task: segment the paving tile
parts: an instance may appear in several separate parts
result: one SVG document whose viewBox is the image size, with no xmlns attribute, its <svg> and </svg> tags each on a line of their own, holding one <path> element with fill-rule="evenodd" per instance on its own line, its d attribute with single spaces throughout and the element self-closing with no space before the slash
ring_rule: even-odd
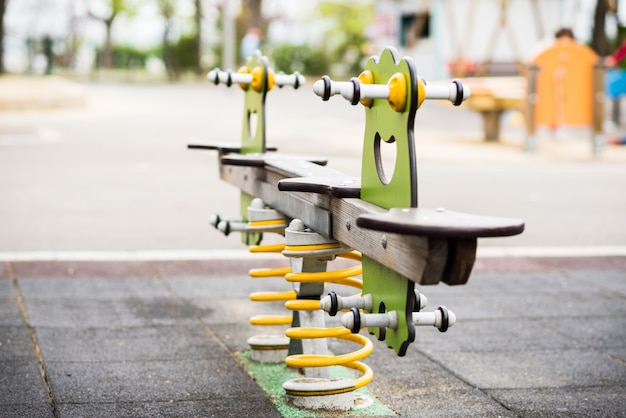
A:
<svg viewBox="0 0 626 418">
<path fill-rule="evenodd" d="M 10 263 L 17 278 L 108 278 L 131 277 L 147 278 L 153 276 L 153 274 L 142 261 L 117 261 L 113 262 L 109 261 L 21 261 Z"/>
<path fill-rule="evenodd" d="M 598 316 L 596 317 L 587 317 L 582 320 L 579 318 L 563 318 L 557 321 L 540 319 L 539 322 L 551 327 L 571 339 L 579 341 L 583 344 L 599 349 L 622 348 L 626 349 L 626 318 L 623 316 L 614 317 L 610 316 Z"/>
<path fill-rule="evenodd" d="M 172 298 L 152 299 L 133 298 L 113 300 L 85 299 L 72 298 L 72 299 L 27 300 L 26 304 L 29 314 L 31 324 L 35 327 L 67 327 L 86 328 L 99 327 L 104 328 L 150 326 L 155 325 L 192 324 L 197 322 L 198 313 L 196 308 Z"/>
<path fill-rule="evenodd" d="M 608 294 L 604 291 L 592 288 L 584 290 L 575 290 L 567 289 L 559 291 L 544 290 L 538 283 L 535 292 L 530 293 L 500 292 L 493 292 L 484 294 L 493 304 L 509 308 L 512 313 L 528 318 L 558 318 L 575 317 L 602 316 L 609 315 L 618 317 L 626 315 L 626 305 L 622 298 Z"/>
<path fill-rule="evenodd" d="M 620 360 L 625 363 L 626 363 L 626 347 L 620 347 L 618 348 L 611 348 L 603 350 L 605 353 L 613 358 Z"/>
<path fill-rule="evenodd" d="M 292 312 L 287 310 L 284 306 L 284 302 L 258 302 L 252 301 L 247 298 L 222 298 L 217 300 L 213 300 L 208 298 L 194 298 L 185 300 L 185 302 L 197 309 L 200 314 L 202 314 L 201 318 L 205 323 L 212 324 L 237 321 L 243 324 L 247 323 L 250 317 L 257 315 L 277 314 L 278 315 L 291 315 Z"/>
<path fill-rule="evenodd" d="M 224 297 L 233 298 L 243 298 L 247 299 L 250 293 L 261 291 L 283 291 L 293 289 L 292 285 L 281 278 L 258 278 L 254 279 L 247 276 L 235 275 L 205 278 L 190 277 L 170 279 L 165 279 L 172 290 L 178 295 L 184 299 L 197 298 L 207 298 L 208 301 L 217 300 Z"/>
<path fill-rule="evenodd" d="M 555 388 L 573 386 L 594 386 L 623 385 L 626 378 L 626 365 L 597 352 L 577 349 L 569 350 L 539 350 L 479 352 L 438 352 L 434 350 L 428 354 L 433 359 L 473 386 L 484 389 L 511 388 Z"/>
<path fill-rule="evenodd" d="M 0 362 L 7 361 L 35 359 L 33 343 L 29 332 L 26 326 L 0 326 Z"/>
<path fill-rule="evenodd" d="M 567 272 L 568 276 L 576 278 L 587 283 L 591 286 L 604 289 L 622 297 L 622 298 L 626 298 L 626 268 L 619 271 L 613 271 L 603 272 L 599 275 L 597 271 L 588 271 L 590 270 L 581 271 Z"/>
<path fill-rule="evenodd" d="M 0 361 L 0 388 L 0 405 L 29 404 L 45 404 L 49 402 L 48 395 L 39 370 L 39 365 L 34 355 L 30 360 L 15 359 L 8 361 Z"/>
<path fill-rule="evenodd" d="M 190 325 L 180 324 L 169 326 L 122 327 L 114 328 L 37 328 L 36 332 L 38 341 L 42 348 L 42 354 L 47 362 L 91 362 L 171 360 L 213 358 L 226 355 L 226 351 L 201 324 Z"/>
<path fill-rule="evenodd" d="M 262 396 L 263 392 L 232 358 L 226 355 L 221 358 L 131 362 L 45 362 L 49 374 L 52 390 L 58 403 L 95 403 L 153 401 L 167 402 L 172 401 L 191 401 L 195 400 Z"/>
<path fill-rule="evenodd" d="M 156 272 L 162 277 L 171 278 L 194 277 L 210 278 L 237 275 L 246 276 L 250 269 L 254 269 L 268 267 L 281 267 L 289 265 L 287 259 L 278 257 L 271 259 L 264 257 L 255 258 L 252 254 L 249 259 L 237 260 L 222 260 L 216 261 L 212 260 L 164 261 L 147 261 L 151 269 Z"/>
<path fill-rule="evenodd" d="M 239 351 L 246 350 L 250 348 L 246 341 L 250 337 L 254 335 L 268 334 L 284 334 L 284 330 L 288 327 L 282 327 L 283 331 L 281 332 L 279 327 L 254 327 L 250 325 L 239 322 L 223 322 L 209 325 L 215 334 L 224 344 L 230 351 Z"/>
<path fill-rule="evenodd" d="M 78 277 L 74 278 L 62 278 L 51 280 L 25 278 L 17 280 L 25 300 L 42 299 L 54 300 L 73 299 L 108 300 L 128 298 L 140 298 L 144 299 L 159 298 L 167 298 L 172 296 L 158 279 L 148 278 L 122 278 L 100 279 L 86 279 Z"/>
<path fill-rule="evenodd" d="M 0 405 L 0 416 L 4 418 L 22 418 L 29 417 L 46 418 L 44 417 L 53 418 L 54 416 L 50 403 L 29 403 L 27 404 Z"/>
<path fill-rule="evenodd" d="M 398 418 L 432 417 L 451 418 L 484 417 L 518 418 L 518 414 L 505 408 L 477 389 L 444 391 L 409 397 L 399 393 L 392 397 L 382 396 L 374 391 L 375 396 L 398 414 Z"/>
<path fill-rule="evenodd" d="M 0 326 L 20 326 L 25 324 L 19 305 L 12 286 L 10 282 L 0 281 Z M 9 286 L 3 286 L 6 282 Z"/>
<path fill-rule="evenodd" d="M 481 293 L 486 295 L 495 294 L 532 294 L 542 292 L 553 293 L 566 292 L 583 292 L 590 288 L 589 283 L 560 271 L 529 274 L 525 273 L 491 274 L 482 274 L 474 276 L 472 280 L 465 286 L 455 287 L 448 287 L 451 289 L 465 289 Z"/>
<path fill-rule="evenodd" d="M 427 353 L 442 352 L 452 353 L 457 352 L 476 352 L 513 351 L 553 349 L 551 350 L 569 349 L 577 345 L 570 338 L 545 327 L 540 323 L 518 318 L 516 319 L 475 320 L 462 319 L 445 333 L 441 333 L 433 327 L 422 327 L 416 329 L 416 347 Z"/>
<path fill-rule="evenodd" d="M 514 410 L 524 417 L 561 417 L 565 418 L 574 417 L 622 417 L 626 415 L 626 401 L 624 397 L 626 385 L 582 388 L 576 387 L 549 389 L 489 390 L 488 393 L 508 407 Z"/>
<path fill-rule="evenodd" d="M 383 342 L 376 341 L 374 337 L 370 336 L 374 344 L 374 352 L 363 361 L 373 369 L 376 376 L 370 388 L 378 394 L 383 394 L 387 397 L 393 398 L 398 394 L 394 392 L 394 388 L 403 387 L 402 394 L 404 398 L 410 398 L 416 396 L 424 396 L 434 394 L 438 392 L 451 392 L 473 390 L 470 386 L 454 375 L 416 350 L 409 348 L 405 357 L 398 357 L 393 350 L 387 348 Z M 340 351 L 333 351 L 339 353 L 346 353 L 349 347 L 359 348 L 352 343 L 350 346 L 344 345 Z"/>
<path fill-rule="evenodd" d="M 278 418 L 282 417 L 267 397 L 263 396 L 249 396 L 237 398 L 212 398 L 192 401 L 140 402 L 97 403 L 79 404 L 58 404 L 57 406 L 60 416 L 69 418 L 78 417 L 107 418 L 111 417 L 122 418 L 185 417 L 230 418 L 239 418 L 248 414 L 254 414 L 249 416 L 256 416 L 266 418 Z"/>
<path fill-rule="evenodd" d="M 0 298 L 13 298 L 15 297 L 14 293 L 13 282 L 8 280 L 0 280 Z"/>
<path fill-rule="evenodd" d="M 516 416 L 485 394 L 468 384 L 445 368 L 429 359 L 411 345 L 404 357 L 397 357 L 394 351 L 387 348 L 383 342 L 378 341 L 372 336 L 367 336 L 374 342 L 374 352 L 362 361 L 374 370 L 374 380 L 366 388 L 380 401 L 393 410 L 401 417 L 431 416 L 438 417 L 459 416 L 492 416 L 511 417 Z M 357 345 L 335 340 L 328 345 L 332 352 L 339 354 L 347 353 L 360 347 Z"/>
<path fill-rule="evenodd" d="M 11 278 L 9 274 L 9 272 L 5 263 L 0 261 L 0 280 L 6 279 L 10 279 Z M 1 291 L 0 293 L 1 295 Z"/>
</svg>

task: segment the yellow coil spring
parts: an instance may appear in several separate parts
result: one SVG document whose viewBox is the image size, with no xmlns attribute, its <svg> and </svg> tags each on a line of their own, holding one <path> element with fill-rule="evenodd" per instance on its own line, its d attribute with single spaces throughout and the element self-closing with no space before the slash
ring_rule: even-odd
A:
<svg viewBox="0 0 626 418">
<path fill-rule="evenodd" d="M 249 297 L 252 301 L 263 302 L 273 302 L 288 301 L 296 299 L 296 294 L 294 290 L 280 292 L 259 292 L 251 293 Z M 251 325 L 271 326 L 278 325 L 291 325 L 292 319 L 291 315 L 257 315 L 250 318 Z M 286 274 L 291 272 L 291 267 L 284 267 L 280 268 L 275 268 L 253 269 L 249 271 L 249 275 L 253 278 L 264 278 L 279 277 L 284 278 Z M 285 248 L 285 244 L 273 244 L 269 245 L 255 246 L 250 248 L 250 252 L 255 253 L 280 253 Z"/>
<path fill-rule="evenodd" d="M 303 368 L 314 367 L 326 367 L 338 365 L 359 371 L 363 375 L 355 381 L 355 389 L 365 386 L 373 380 L 373 372 L 370 367 L 359 361 L 371 354 L 373 350 L 373 343 L 367 338 L 358 334 L 352 334 L 350 330 L 344 327 L 326 328 L 300 327 L 298 328 L 289 328 L 285 334 L 290 338 L 302 339 L 325 338 L 336 338 L 353 342 L 362 345 L 362 349 L 342 355 L 308 354 L 301 354 L 289 356 L 286 360 L 286 364 L 291 367 Z M 360 264 L 356 266 L 340 270 L 323 272 L 287 273 L 284 278 L 290 282 L 316 282 L 333 283 L 362 289 L 362 281 L 353 277 L 362 274 L 362 268 Z M 290 310 L 320 310 L 320 302 L 316 300 L 288 300 L 285 305 Z M 361 262 L 361 254 L 355 251 L 351 251 L 338 256 Z"/>
</svg>

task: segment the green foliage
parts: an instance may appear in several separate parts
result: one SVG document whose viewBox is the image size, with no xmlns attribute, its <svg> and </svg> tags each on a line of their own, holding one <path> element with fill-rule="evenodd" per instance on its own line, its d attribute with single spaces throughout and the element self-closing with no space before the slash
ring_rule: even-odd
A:
<svg viewBox="0 0 626 418">
<path fill-rule="evenodd" d="M 345 64 L 348 74 L 359 73 L 362 68 L 362 61 L 365 56 L 363 52 L 367 40 L 366 35 L 366 30 L 373 20 L 374 13 L 372 4 L 365 4 L 358 2 L 341 2 L 325 1 L 318 4 L 317 10 L 321 18 L 331 21 L 330 29 L 324 34 L 324 45 L 327 50 L 327 55 L 331 62 Z"/>
<path fill-rule="evenodd" d="M 283 71 L 286 73 L 297 71 L 303 74 L 319 76 L 328 73 L 329 69 L 328 61 L 322 48 L 313 48 L 308 45 L 296 45 L 284 44 L 277 47 L 273 50 L 271 58 L 274 63 L 274 68 L 278 71 Z"/>
<path fill-rule="evenodd" d="M 197 58 L 196 38 L 192 35 L 187 35 L 180 38 L 178 42 L 173 46 L 175 61 L 180 69 L 191 69 L 196 66 Z"/>
<path fill-rule="evenodd" d="M 323 1 L 318 4 L 315 19 L 326 23 L 329 28 L 323 35 L 323 41 L 320 46 L 283 44 L 274 47 L 271 56 L 277 70 L 288 72 L 298 71 L 304 74 L 316 76 L 326 74 L 338 77 L 343 77 L 357 74 L 361 72 L 365 56 L 364 52 L 367 41 L 366 31 L 373 19 L 373 5 L 356 2 Z"/>
<path fill-rule="evenodd" d="M 130 16 L 134 16 L 136 14 L 139 4 L 137 1 L 125 0 L 111 0 L 111 9 L 114 14 L 120 13 L 125 13 Z"/>
<path fill-rule="evenodd" d="M 113 48 L 113 68 L 122 69 L 133 69 L 144 68 L 149 57 L 154 56 L 160 56 L 160 48 L 156 48 L 148 50 L 139 49 L 128 45 L 115 45 Z M 96 52 L 97 56 L 96 62 L 99 63 L 102 50 L 98 49 Z"/>
</svg>

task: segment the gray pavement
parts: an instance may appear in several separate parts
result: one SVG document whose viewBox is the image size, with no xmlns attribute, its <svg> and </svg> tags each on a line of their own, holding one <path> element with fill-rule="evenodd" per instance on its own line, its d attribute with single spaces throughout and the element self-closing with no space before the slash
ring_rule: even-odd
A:
<svg viewBox="0 0 626 418">
<path fill-rule="evenodd" d="M 246 298 L 251 291 L 283 289 L 286 283 L 246 278 L 248 268 L 285 262 L 245 254 L 237 237 L 224 237 L 206 225 L 209 213 L 231 214 L 237 207 L 238 191 L 219 181 L 214 153 L 187 151 L 187 142 L 239 139 L 242 99 L 237 89 L 193 84 L 171 85 L 85 84 L 86 106 L 52 110 L 0 111 L 0 417 L 149 416 L 296 416 L 278 407 L 241 365 L 246 338 L 256 332 L 246 321 L 253 313 L 283 311 L 277 306 L 257 306 Z M 608 147 L 600 158 L 592 158 L 586 138 L 543 138 L 536 155 L 522 153 L 523 132 L 512 114 L 506 117 L 501 143 L 483 144 L 479 117 L 471 111 L 425 102 L 416 123 L 421 205 L 475 213 L 526 218 L 527 228 L 522 236 L 481 241 L 481 254 L 468 285 L 423 287 L 432 308 L 442 304 L 455 312 L 460 321 L 444 335 L 433 329 L 420 329 L 405 358 L 398 358 L 379 341 L 367 361 L 376 375 L 368 390 L 399 416 L 586 416 L 626 417 L 626 290 L 625 223 L 626 147 Z M 363 112 L 339 100 L 322 103 L 306 87 L 304 92 L 285 89 L 270 93 L 268 120 L 269 141 L 285 153 L 326 155 L 332 167 L 358 175 Z M 347 347 L 333 341 L 332 349 L 339 353 Z M 518 256 L 488 257 L 509 252 Z"/>
<path fill-rule="evenodd" d="M 314 416 L 277 408 L 236 359 L 247 347 L 246 338 L 259 332 L 246 322 L 250 316 L 261 313 L 284 313 L 280 306 L 254 303 L 246 299 L 251 291 L 288 289 L 283 280 L 252 280 L 245 275 L 247 268 L 279 265 L 285 261 L 260 257 L 237 261 L 7 262 L 0 269 L 0 417 L 147 417 L 162 416 L 199 417 Z M 400 358 L 376 340 L 374 353 L 364 361 L 374 369 L 375 379 L 367 388 L 377 399 L 401 417 L 463 417 L 467 416 L 506 417 L 626 417 L 626 257 L 600 257 L 580 259 L 479 258 L 469 285 L 457 287 L 439 286 L 421 288 L 433 307 L 443 304 L 456 313 L 460 321 L 444 335 L 433 328 L 420 329 L 406 356 Z M 331 341 L 331 348 L 336 354 L 351 351 L 350 347 Z"/>
</svg>

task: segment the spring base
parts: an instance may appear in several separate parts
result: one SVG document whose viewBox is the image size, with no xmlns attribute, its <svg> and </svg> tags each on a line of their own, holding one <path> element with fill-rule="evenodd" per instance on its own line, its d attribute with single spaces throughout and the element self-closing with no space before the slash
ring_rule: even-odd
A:
<svg viewBox="0 0 626 418">
<path fill-rule="evenodd" d="M 355 381 L 352 379 L 344 378 L 328 379 L 303 377 L 289 380 L 282 385 L 286 392 L 286 401 L 296 407 L 311 410 L 323 410 L 346 411 L 351 410 L 355 405 Z"/>
<path fill-rule="evenodd" d="M 270 363 L 274 364 L 283 363 L 288 354 L 289 338 L 283 335 L 259 335 L 248 338 L 247 342 L 250 346 L 251 350 L 251 359 L 261 363 Z"/>
</svg>

